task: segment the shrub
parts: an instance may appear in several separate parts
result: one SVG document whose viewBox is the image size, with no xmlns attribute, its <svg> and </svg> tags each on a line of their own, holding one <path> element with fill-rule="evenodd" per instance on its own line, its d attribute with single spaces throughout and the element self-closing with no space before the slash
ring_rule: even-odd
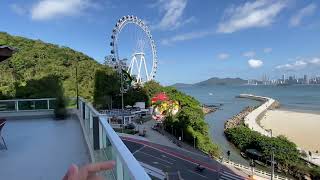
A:
<svg viewBox="0 0 320 180">
<path fill-rule="evenodd" d="M 60 96 L 56 97 L 56 103 L 54 111 L 55 116 L 57 120 L 62 120 L 66 118 L 67 116 L 66 102 L 64 97 L 63 96 Z"/>
</svg>

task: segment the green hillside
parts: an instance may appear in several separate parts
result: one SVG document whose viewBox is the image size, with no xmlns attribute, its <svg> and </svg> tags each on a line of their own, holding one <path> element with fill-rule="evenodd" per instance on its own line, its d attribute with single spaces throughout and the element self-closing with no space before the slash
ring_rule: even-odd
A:
<svg viewBox="0 0 320 180">
<path fill-rule="evenodd" d="M 195 84 L 197 86 L 204 86 L 221 85 L 242 85 L 247 83 L 247 80 L 245 80 L 238 78 L 220 78 L 214 77 L 209 79 Z"/>
<path fill-rule="evenodd" d="M 206 86 L 211 87 L 209 86 L 224 85 L 242 85 L 247 84 L 247 80 L 246 80 L 239 78 L 222 78 L 214 77 L 197 83 L 192 84 L 180 83 L 173 84 L 172 86 L 179 88 L 189 87 L 194 86 L 199 86 L 203 87 Z"/>
<path fill-rule="evenodd" d="M 11 46 L 18 49 L 18 52 L 14 54 L 14 56 L 7 61 L 0 64 L 0 70 L 1 74 L 0 79 L 0 99 L 18 97 L 20 96 L 16 93 L 19 88 L 27 85 L 29 81 L 39 80 L 44 79 L 49 76 L 59 77 L 62 83 L 64 90 L 65 97 L 76 97 L 76 67 L 78 62 L 78 69 L 79 91 L 80 95 L 85 98 L 92 101 L 93 100 L 94 86 L 94 79 L 96 70 L 103 69 L 109 72 L 113 70 L 100 64 L 90 57 L 80 52 L 75 51 L 67 47 L 60 46 L 43 42 L 39 40 L 33 40 L 21 37 L 9 35 L 9 34 L 0 32 L 0 45 L 4 45 Z M 27 95 L 34 98 L 38 95 Z"/>
</svg>

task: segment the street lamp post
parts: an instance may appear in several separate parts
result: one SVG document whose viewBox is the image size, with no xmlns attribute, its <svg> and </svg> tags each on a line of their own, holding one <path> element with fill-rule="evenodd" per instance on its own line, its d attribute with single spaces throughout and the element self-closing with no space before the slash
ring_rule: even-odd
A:
<svg viewBox="0 0 320 180">
<path fill-rule="evenodd" d="M 271 180 L 275 179 L 274 178 L 274 149 L 272 146 L 271 151 Z M 270 134 L 271 139 L 273 135 L 272 130 L 272 129 L 269 130 Z"/>
<path fill-rule="evenodd" d="M 182 135 L 182 142 L 183 140 L 183 128 L 181 129 Z"/>
<path fill-rule="evenodd" d="M 78 110 L 79 108 L 79 91 L 78 76 L 78 64 L 79 58 L 78 56 L 76 63 L 76 98 L 77 104 L 76 102 L 77 108 Z"/>
<path fill-rule="evenodd" d="M 194 150 L 195 148 L 195 135 L 194 137 Z"/>
<path fill-rule="evenodd" d="M 123 62 L 127 60 L 126 59 L 122 59 L 124 60 L 119 61 L 118 68 L 120 75 L 120 85 L 121 101 L 121 105 L 122 113 L 121 111 L 122 117 L 122 123 L 124 126 L 125 121 L 124 120 L 124 93 L 125 91 L 124 86 L 124 82 L 123 67 L 125 66 L 125 62 Z"/>
<path fill-rule="evenodd" d="M 173 136 L 173 125 L 171 125 L 172 133 Z"/>
</svg>

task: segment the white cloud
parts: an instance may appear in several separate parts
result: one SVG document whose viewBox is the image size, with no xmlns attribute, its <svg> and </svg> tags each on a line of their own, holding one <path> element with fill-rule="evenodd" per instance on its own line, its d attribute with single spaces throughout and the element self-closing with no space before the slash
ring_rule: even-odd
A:
<svg viewBox="0 0 320 180">
<path fill-rule="evenodd" d="M 309 59 L 299 59 L 294 62 L 280 65 L 276 66 L 276 69 L 280 70 L 293 71 L 300 70 L 308 68 L 320 66 L 320 58 L 316 57 Z"/>
<path fill-rule="evenodd" d="M 253 51 L 247 51 L 249 52 L 244 52 L 243 55 L 245 57 L 251 58 L 255 56 L 257 54 Z"/>
<path fill-rule="evenodd" d="M 248 63 L 251 68 L 256 68 L 254 69 L 261 67 L 263 65 L 263 61 L 261 60 L 255 59 L 251 59 L 247 61 L 249 62 Z"/>
<path fill-rule="evenodd" d="M 94 3 L 89 0 L 41 0 L 33 6 L 31 10 L 31 16 L 33 20 L 45 20 L 52 19 L 57 17 L 66 16 L 72 16 L 81 14 L 83 11 L 89 8 L 94 6 Z"/>
<path fill-rule="evenodd" d="M 301 22 L 304 17 L 311 16 L 314 14 L 317 7 L 315 3 L 314 5 L 313 3 L 301 9 L 291 18 L 289 23 L 290 23 L 291 26 L 296 26 L 300 25 Z"/>
<path fill-rule="evenodd" d="M 271 53 L 272 52 L 272 48 L 264 48 L 263 51 L 265 53 Z"/>
<path fill-rule="evenodd" d="M 172 37 L 164 39 L 161 42 L 161 44 L 166 45 L 170 45 L 177 42 L 190 40 L 195 39 L 203 38 L 210 35 L 215 34 L 215 32 L 213 31 L 207 30 L 209 31 L 196 31 L 182 34 L 176 35 Z"/>
<path fill-rule="evenodd" d="M 218 57 L 217 55 L 218 59 L 223 60 L 225 60 L 229 58 L 231 56 L 227 53 L 220 53 L 219 55 L 218 53 Z"/>
<path fill-rule="evenodd" d="M 160 7 L 160 11 L 164 12 L 164 16 L 162 18 L 159 23 L 153 26 L 154 29 L 167 30 L 172 30 L 184 25 L 195 21 L 195 17 L 186 18 L 182 18 L 184 13 L 184 11 L 187 5 L 187 0 L 159 0 L 158 3 Z"/>
<path fill-rule="evenodd" d="M 314 65 L 320 65 L 320 58 L 314 58 L 309 61 L 309 62 Z"/>
<path fill-rule="evenodd" d="M 237 7 L 233 6 L 227 9 L 226 9 L 224 17 L 218 26 L 217 32 L 224 33 L 232 33 L 244 29 L 256 27 L 263 27 L 268 26 L 274 22 L 276 17 L 287 5 L 287 1 L 285 0 L 277 1 L 279 0 L 257 0 L 255 1 L 251 1 Z"/>
</svg>

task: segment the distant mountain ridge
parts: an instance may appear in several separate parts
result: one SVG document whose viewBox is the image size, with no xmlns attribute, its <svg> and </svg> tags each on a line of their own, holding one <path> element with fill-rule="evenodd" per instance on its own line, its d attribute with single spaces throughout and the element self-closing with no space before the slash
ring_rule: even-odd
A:
<svg viewBox="0 0 320 180">
<path fill-rule="evenodd" d="M 198 86 L 203 86 L 220 85 L 242 85 L 247 84 L 247 80 L 246 80 L 239 78 L 221 78 L 213 77 L 213 78 L 193 84 L 179 83 L 173 84 L 172 86 L 177 87 L 181 87 Z"/>
</svg>

